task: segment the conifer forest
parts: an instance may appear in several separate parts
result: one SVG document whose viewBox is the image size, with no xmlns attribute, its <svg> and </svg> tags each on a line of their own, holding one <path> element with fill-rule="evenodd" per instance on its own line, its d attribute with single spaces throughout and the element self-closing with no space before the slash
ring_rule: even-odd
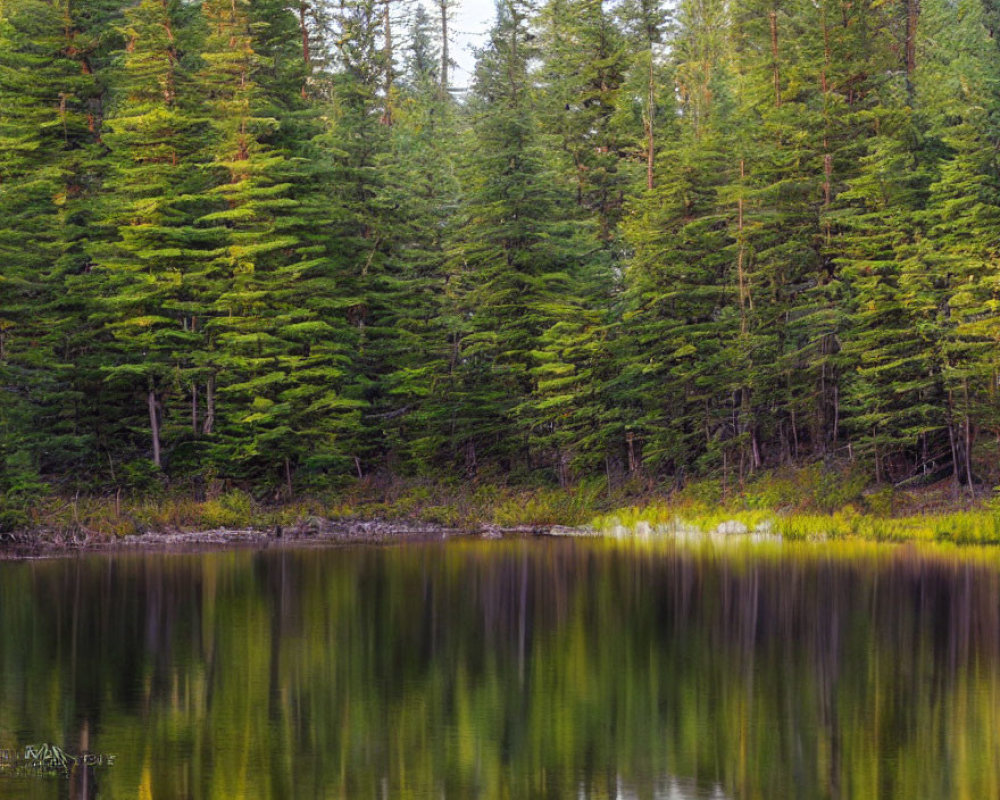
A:
<svg viewBox="0 0 1000 800">
<path fill-rule="evenodd" d="M 668 485 L 713 474 L 733 481 L 763 470 L 824 460 L 865 465 L 875 483 L 951 478 L 964 486 L 1000 481 L 1000 7 L 992 0 L 502 0 L 469 80 L 455 70 L 452 0 L 0 0 L 0 493 L 101 491 L 155 480 L 192 488 L 217 479 L 279 496 L 339 485 L 374 474 L 543 483 L 566 488 L 591 475 L 618 482 L 637 472 Z"/>
</svg>

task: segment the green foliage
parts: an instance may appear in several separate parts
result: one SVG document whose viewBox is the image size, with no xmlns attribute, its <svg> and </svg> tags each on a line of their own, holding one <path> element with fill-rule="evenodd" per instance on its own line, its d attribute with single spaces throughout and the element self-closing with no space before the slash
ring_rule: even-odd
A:
<svg viewBox="0 0 1000 800">
<path fill-rule="evenodd" d="M 865 496 L 865 504 L 869 512 L 876 516 L 887 517 L 892 515 L 895 498 L 895 491 L 890 487 L 886 487 L 869 493 Z"/>
<path fill-rule="evenodd" d="M 446 45 L 435 14 L 367 0 L 293 4 L 276 0 L 94 0 L 85 4 L 6 0 L 0 7 L 0 461 L 10 506 L 21 515 L 35 486 L 57 482 L 63 491 L 166 491 L 228 481 L 270 502 L 398 476 L 519 483 L 632 498 L 654 485 L 684 487 L 680 502 L 705 506 L 739 497 L 743 509 L 864 506 L 881 515 L 894 502 L 860 492 L 864 486 L 950 480 L 968 498 L 1000 479 L 1000 281 L 1000 166 L 1000 56 L 990 2 L 930 0 L 906 6 L 919 20 L 904 20 L 893 4 L 748 0 L 744 3 L 563 0 L 502 2 L 467 95 L 453 98 L 442 84 Z M 464 520 L 461 502 L 412 502 L 428 519 Z M 581 510 L 536 498 L 525 518 L 579 517 Z"/>
<path fill-rule="evenodd" d="M 157 495 L 162 488 L 162 475 L 156 465 L 148 459 L 140 458 L 121 465 L 118 479 L 122 487 L 138 496 L 151 497 Z"/>
<path fill-rule="evenodd" d="M 252 498 L 247 494 L 237 490 L 233 490 L 224 494 L 217 499 L 206 501 L 201 511 L 201 518 L 207 527 L 212 528 L 233 527 L 247 525 L 254 518 Z"/>
<path fill-rule="evenodd" d="M 691 481 L 677 494 L 677 499 L 680 504 L 693 504 L 699 506 L 712 507 L 721 505 L 723 501 L 723 488 L 721 482 L 717 479 L 704 478 Z"/>
<path fill-rule="evenodd" d="M 30 523 L 30 508 L 47 494 L 47 489 L 31 461 L 29 453 L 24 448 L 9 453 L 0 451 L 0 505 L 0 532 L 14 531 L 25 527 Z"/>
<path fill-rule="evenodd" d="M 811 497 L 813 504 L 822 511 L 831 512 L 845 507 L 860 500 L 863 491 L 868 483 L 868 478 L 862 470 L 843 470 L 831 469 L 822 464 L 816 464 L 798 473 L 802 487 Z"/>
<path fill-rule="evenodd" d="M 589 250 L 580 215 L 551 158 L 551 141 L 540 128 L 531 93 L 528 63 L 532 53 L 524 8 L 518 2 L 501 6 L 499 20 L 480 62 L 471 107 L 475 115 L 470 150 L 464 169 L 466 200 L 452 247 L 456 290 L 452 336 L 457 351 L 449 381 L 455 432 L 450 443 L 456 454 L 464 454 L 467 470 L 474 475 L 484 447 L 504 457 L 509 471 L 546 467 L 562 486 L 570 484 L 572 466 L 585 456 L 587 436 L 599 422 L 600 409 L 593 397 L 593 369 L 603 350 L 599 337 L 601 311 L 593 305 L 607 285 L 606 262 Z"/>
</svg>

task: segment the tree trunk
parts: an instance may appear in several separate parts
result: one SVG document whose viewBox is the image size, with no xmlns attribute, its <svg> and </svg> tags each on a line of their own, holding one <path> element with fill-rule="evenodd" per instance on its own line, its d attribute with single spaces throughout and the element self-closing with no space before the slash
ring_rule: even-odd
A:
<svg viewBox="0 0 1000 800">
<path fill-rule="evenodd" d="M 306 16 L 307 10 L 307 4 L 305 0 L 300 0 L 299 7 L 299 19 L 302 47 L 302 52 L 303 60 L 306 70 L 306 74 L 305 81 L 301 88 L 301 95 L 304 100 L 307 96 L 307 85 L 311 62 L 311 54 L 308 28 Z"/>
<path fill-rule="evenodd" d="M 799 458 L 799 440 L 798 435 L 796 413 L 793 406 L 790 410 L 790 420 L 792 436 L 793 455 L 796 460 Z M 792 394 L 790 385 L 789 387 L 789 393 Z"/>
<path fill-rule="evenodd" d="M 821 89 L 824 100 L 824 120 L 826 132 L 829 128 L 829 120 L 827 114 L 827 96 L 829 89 L 827 71 L 830 67 L 831 57 L 831 50 L 829 32 L 824 8 L 822 19 L 824 46 L 824 66 L 821 76 Z M 824 150 L 824 207 L 829 208 L 831 200 L 832 157 L 828 152 L 829 144 L 828 135 L 825 131 L 823 144 Z"/>
<path fill-rule="evenodd" d="M 558 477 L 561 489 L 568 488 L 570 481 L 569 482 L 568 455 L 561 451 L 557 451 L 558 467 Z"/>
<path fill-rule="evenodd" d="M 202 428 L 202 432 L 206 435 L 211 434 L 214 426 L 215 408 L 215 378 L 211 375 L 206 384 L 206 413 Z"/>
<path fill-rule="evenodd" d="M 960 478 L 960 464 L 953 422 L 949 413 L 948 429 L 949 435 L 949 441 L 952 455 L 953 477 L 953 493 L 956 500 L 958 499 Z"/>
<path fill-rule="evenodd" d="M 968 379 L 966 378 L 963 385 L 964 393 L 965 412 L 964 416 L 965 464 L 966 475 L 968 483 L 968 487 L 970 498 L 974 498 L 975 493 L 971 465 L 972 436 L 969 409 L 969 394 Z"/>
<path fill-rule="evenodd" d="M 654 171 L 655 151 L 654 128 L 655 104 L 654 51 L 651 43 L 649 54 L 647 111 L 647 189 L 651 190 L 654 185 Z"/>
<path fill-rule="evenodd" d="M 477 474 L 477 458 L 475 442 L 471 440 L 466 442 L 465 450 L 466 476 L 472 478 Z"/>
<path fill-rule="evenodd" d="M 728 463 L 727 452 L 724 448 L 722 455 L 723 459 L 722 472 L 723 470 L 722 483 L 722 498 L 724 504 L 727 501 L 728 497 Z"/>
<path fill-rule="evenodd" d="M 780 75 L 778 57 L 778 44 L 777 11 L 773 9 L 769 15 L 771 39 L 772 63 L 775 100 L 775 107 L 781 107 Z"/>
<path fill-rule="evenodd" d="M 906 78 L 908 91 L 913 93 L 912 78 L 915 67 L 915 62 L 917 30 L 919 15 L 919 0 L 906 0 L 905 60 Z"/>
<path fill-rule="evenodd" d="M 835 447 L 839 437 L 839 386 L 835 383 L 833 388 L 834 398 L 834 411 L 833 438 L 834 445 Z"/>
<path fill-rule="evenodd" d="M 875 461 L 875 480 L 876 484 L 880 484 L 882 481 L 882 474 L 880 457 L 878 448 L 877 431 L 877 427 L 873 427 L 872 433 L 874 457 Z"/>
<path fill-rule="evenodd" d="M 161 6 L 164 16 L 164 27 L 169 43 L 167 50 L 168 60 L 170 67 L 166 74 L 166 80 L 163 89 L 164 100 L 167 106 L 173 105 L 176 95 L 174 68 L 178 60 L 178 55 L 174 43 L 174 37 L 170 20 L 167 0 L 161 0 Z M 91 127 L 92 132 L 95 129 Z"/>
<path fill-rule="evenodd" d="M 192 432 L 196 437 L 198 434 L 198 387 L 196 381 L 192 381 L 191 387 L 191 416 Z M 197 331 L 197 316 L 192 316 L 190 322 L 190 329 L 193 334 Z"/>
<path fill-rule="evenodd" d="M 391 0 L 384 0 L 383 15 L 384 37 L 385 85 L 385 109 L 383 117 L 383 123 L 390 126 L 393 124 L 392 101 L 393 97 L 393 49 L 391 25 Z"/>
<path fill-rule="evenodd" d="M 747 305 L 752 311 L 753 307 L 752 296 L 750 292 L 745 272 L 745 243 L 743 235 L 744 225 L 744 211 L 743 182 L 745 178 L 745 159 L 740 159 L 740 192 L 738 198 L 737 236 L 738 240 L 737 266 L 739 289 L 738 293 L 740 312 L 741 333 L 745 335 L 748 330 L 747 313 Z"/>
<path fill-rule="evenodd" d="M 441 57 L 440 91 L 442 98 L 448 96 L 449 80 L 448 74 L 450 61 L 449 54 L 448 23 L 448 0 L 439 0 L 440 19 L 441 27 L 441 40 L 442 44 Z"/>
<path fill-rule="evenodd" d="M 965 454 L 964 454 L 966 475 L 970 497 L 974 497 L 975 492 L 974 487 L 973 474 L 971 468 L 971 461 L 972 439 L 970 419 L 967 413 L 964 419 Z"/>
<path fill-rule="evenodd" d="M 153 461 L 157 468 L 161 468 L 160 430 L 157 397 L 151 380 L 148 392 L 148 408 L 151 430 Z"/>
</svg>

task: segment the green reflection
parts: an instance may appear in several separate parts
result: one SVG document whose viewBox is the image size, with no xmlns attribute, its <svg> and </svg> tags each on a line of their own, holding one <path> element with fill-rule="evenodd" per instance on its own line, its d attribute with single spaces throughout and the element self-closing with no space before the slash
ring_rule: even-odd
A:
<svg viewBox="0 0 1000 800">
<path fill-rule="evenodd" d="M 115 765 L 71 780 L 0 778 L 0 796 L 117 798 L 494 797 L 984 798 L 1000 796 L 1000 571 L 994 555 L 872 546 L 678 547 L 544 540 L 345 548 L 130 555 L 0 564 L 0 748 L 41 741 L 118 756 Z"/>
</svg>

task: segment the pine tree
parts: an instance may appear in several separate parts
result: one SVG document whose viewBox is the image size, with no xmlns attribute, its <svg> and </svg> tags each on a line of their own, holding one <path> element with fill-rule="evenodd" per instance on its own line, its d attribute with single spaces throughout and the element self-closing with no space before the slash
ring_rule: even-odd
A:
<svg viewBox="0 0 1000 800">
<path fill-rule="evenodd" d="M 734 166 L 727 154 L 727 79 L 724 66 L 725 30 L 722 6 L 683 3 L 677 13 L 677 29 L 671 43 L 671 77 L 679 102 L 674 116 L 678 121 L 669 138 L 663 136 L 652 189 L 636 198 L 624 232 L 631 254 L 626 274 L 625 363 L 619 378 L 617 405 L 627 407 L 640 397 L 640 407 L 631 413 L 629 464 L 679 476 L 721 464 L 740 435 L 740 423 L 731 408 L 734 389 L 730 350 L 741 335 L 737 309 L 745 305 L 731 278 L 730 210 L 722 195 Z"/>
<path fill-rule="evenodd" d="M 670 22 L 667 10 L 654 0 L 628 0 L 617 11 L 631 57 L 631 65 L 619 94 L 618 126 L 635 135 L 641 132 L 638 149 L 645 164 L 645 179 L 643 183 L 646 189 L 653 189 L 658 139 L 664 132 L 661 128 L 670 126 L 670 115 L 664 111 L 673 107 L 672 99 L 663 93 L 663 86 L 673 81 L 665 72 L 658 54 L 669 33 Z M 638 111 L 638 119 L 633 118 Z"/>
<path fill-rule="evenodd" d="M 542 13 L 542 79 L 546 86 L 539 105 L 546 131 L 558 137 L 565 162 L 564 167 L 574 182 L 577 202 L 594 216 L 596 237 L 604 243 L 613 238 L 621 213 L 625 193 L 631 182 L 626 167 L 627 147 L 613 121 L 619 103 L 618 94 L 629 70 L 629 54 L 626 41 L 614 15 L 602 0 L 550 0 Z"/>
<path fill-rule="evenodd" d="M 929 187 L 925 208 L 919 216 L 923 233 L 908 252 L 901 276 L 917 329 L 923 332 L 928 370 L 939 381 L 939 394 L 932 399 L 936 409 L 937 430 L 922 432 L 922 436 L 947 433 L 955 483 L 964 482 L 971 488 L 976 481 L 973 460 L 979 422 L 995 428 L 996 359 L 994 353 L 998 332 L 996 274 L 998 252 L 991 235 L 1000 221 L 1000 176 L 992 150 L 983 144 L 997 140 L 999 108 L 995 99 L 1000 73 L 997 48 L 984 24 L 983 8 L 978 2 L 961 5 L 930 3 L 923 9 L 922 22 L 937 40 L 947 44 L 942 55 L 931 55 L 927 63 L 919 66 L 912 80 L 934 133 L 949 151 L 940 164 L 936 180 Z"/>
<path fill-rule="evenodd" d="M 526 9 L 514 1 L 501 6 L 490 44 L 479 59 L 474 97 L 475 120 L 466 173 L 466 202 L 455 254 L 459 328 L 456 332 L 453 386 L 453 450 L 473 473 L 480 457 L 489 455 L 520 467 L 534 467 L 531 435 L 546 452 L 538 454 L 566 480 L 567 454 L 551 451 L 549 408 L 554 407 L 550 370 L 561 339 L 572 331 L 561 323 L 578 312 L 573 299 L 585 261 L 585 243 L 568 194 L 561 190 L 552 171 L 550 152 L 538 128 L 531 102 L 528 63 L 530 56 Z M 517 410 L 521 398 L 531 398 L 519 417 Z"/>
<path fill-rule="evenodd" d="M 912 131 L 908 114 L 902 110 L 881 119 L 881 134 L 868 140 L 869 153 L 861 160 L 861 169 L 838 198 L 839 209 L 828 215 L 837 228 L 838 268 L 850 292 L 838 361 L 843 375 L 842 425 L 851 432 L 859 456 L 872 459 L 876 481 L 883 478 L 885 464 L 901 449 L 919 440 L 927 462 L 942 455 L 934 452 L 938 444 L 928 437 L 928 427 L 933 429 L 938 412 L 934 400 L 937 381 L 925 361 L 927 340 L 920 335 L 901 273 L 904 253 L 917 236 L 917 215 L 922 204 L 926 176 L 907 147 L 907 133 Z"/>
<path fill-rule="evenodd" d="M 338 326 L 316 314 L 328 292 L 329 253 L 326 246 L 304 239 L 299 231 L 320 228 L 324 218 L 308 216 L 322 211 L 315 199 L 296 194 L 296 165 L 261 141 L 278 124 L 276 119 L 259 115 L 260 94 L 255 79 L 258 64 L 247 3 L 211 0 L 202 6 L 208 28 L 199 83 L 215 128 L 215 139 L 209 150 L 213 170 L 222 178 L 208 193 L 221 207 L 197 220 L 218 239 L 206 280 L 212 291 L 212 316 L 206 325 L 206 348 L 198 366 L 207 376 L 205 427 L 215 435 L 214 460 L 220 470 L 230 470 L 293 490 L 293 475 L 300 461 L 308 460 L 311 471 L 344 466 L 345 456 L 337 435 L 355 419 L 354 404 L 341 397 L 344 352 Z M 313 294 L 322 285 L 322 295 Z"/>
<path fill-rule="evenodd" d="M 643 442 L 643 456 L 651 468 L 668 467 L 671 472 L 698 471 L 707 452 L 713 467 L 722 454 L 718 446 L 738 433 L 730 429 L 731 415 L 726 408 L 732 371 L 725 358 L 728 343 L 739 335 L 738 321 L 732 311 L 736 302 L 729 281 L 729 248 L 728 215 L 718 200 L 721 180 L 726 174 L 726 156 L 718 138 L 704 134 L 696 140 L 688 138 L 663 151 L 666 168 L 657 173 L 657 189 L 642 199 L 641 212 L 627 226 L 628 240 L 634 252 L 627 274 L 630 308 L 625 324 L 632 335 L 636 362 L 627 369 L 635 374 L 628 386 L 643 399 L 644 411 L 639 433 Z"/>
<path fill-rule="evenodd" d="M 836 271 L 836 259 L 828 248 L 833 232 L 827 217 L 839 189 L 854 175 L 872 111 L 893 89 L 880 84 L 892 75 L 884 10 L 872 2 L 849 7 L 772 2 L 743 8 L 738 21 L 738 92 L 742 106 L 737 148 L 741 164 L 740 187 L 734 191 L 744 202 L 737 258 L 745 261 L 747 296 L 754 301 L 747 339 L 752 360 L 744 366 L 750 400 L 755 463 L 765 459 L 776 463 L 825 453 L 835 436 L 838 375 L 834 368 L 840 309 L 845 290 Z M 757 456 L 757 440 L 769 442 L 763 455 Z"/>
<path fill-rule="evenodd" d="M 384 198 L 388 190 L 386 173 L 392 128 L 388 123 L 386 98 L 382 93 L 385 77 L 382 4 L 367 0 L 341 4 L 335 18 L 337 33 L 336 70 L 330 81 L 330 103 L 324 108 L 329 128 L 315 141 L 326 163 L 326 181 L 333 204 L 327 235 L 332 248 L 330 274 L 337 291 L 325 298 L 325 320 L 335 315 L 345 322 L 346 396 L 356 407 L 355 427 L 351 434 L 351 454 L 354 470 L 359 477 L 375 467 L 384 453 L 380 424 L 386 409 L 380 405 L 381 378 L 387 368 L 381 350 L 384 314 L 378 284 L 385 273 L 393 244 Z"/>
<path fill-rule="evenodd" d="M 446 250 L 451 219 L 458 202 L 459 188 L 452 155 L 457 139 L 457 111 L 451 98 L 439 93 L 439 59 L 429 21 L 418 8 L 410 38 L 407 71 L 400 77 L 387 153 L 377 162 L 385 179 L 378 192 L 379 230 L 385 241 L 385 254 L 371 284 L 371 313 L 378 337 L 376 386 L 371 399 L 371 413 L 384 455 L 400 469 L 413 468 L 440 455 L 444 444 L 446 398 L 442 396 L 439 385 L 447 376 L 449 347 L 441 288 L 446 280 Z"/>
<path fill-rule="evenodd" d="M 158 468 L 163 465 L 162 450 L 168 427 L 174 439 L 184 430 L 198 436 L 199 373 L 196 354 L 204 348 L 201 329 L 207 313 L 198 278 L 213 243 L 209 234 L 195 227 L 196 218 L 207 209 L 198 194 L 205 189 L 205 176 L 197 163 L 207 127 L 192 96 L 186 49 L 185 11 L 181 6 L 156 0 L 145 0 L 127 12 L 122 28 L 126 48 L 105 138 L 114 166 L 105 184 L 106 225 L 117 233 L 113 241 L 93 247 L 94 266 L 92 283 L 100 300 L 94 316 L 106 326 L 115 342 L 103 352 L 105 381 L 129 388 L 135 399 L 131 409 L 121 409 L 121 421 L 135 430 L 144 430 L 148 447 L 135 444 Z M 168 409 L 168 397 L 188 398 L 188 411 L 181 400 Z M 117 450 L 127 455 L 131 448 L 118 441 Z"/>
<path fill-rule="evenodd" d="M 0 286 L 0 381 L 5 417 L 29 422 L 6 427 L 4 448 L 28 470 L 42 472 L 71 470 L 92 455 L 100 437 L 92 424 L 101 404 L 87 378 L 85 365 L 93 346 L 81 299 L 64 288 L 88 270 L 87 239 L 101 234 L 90 225 L 94 191 L 100 182 L 102 88 L 98 76 L 106 66 L 108 34 L 115 10 L 105 2 L 96 3 L 85 13 L 67 4 L 12 0 L 0 6 Z"/>
</svg>

